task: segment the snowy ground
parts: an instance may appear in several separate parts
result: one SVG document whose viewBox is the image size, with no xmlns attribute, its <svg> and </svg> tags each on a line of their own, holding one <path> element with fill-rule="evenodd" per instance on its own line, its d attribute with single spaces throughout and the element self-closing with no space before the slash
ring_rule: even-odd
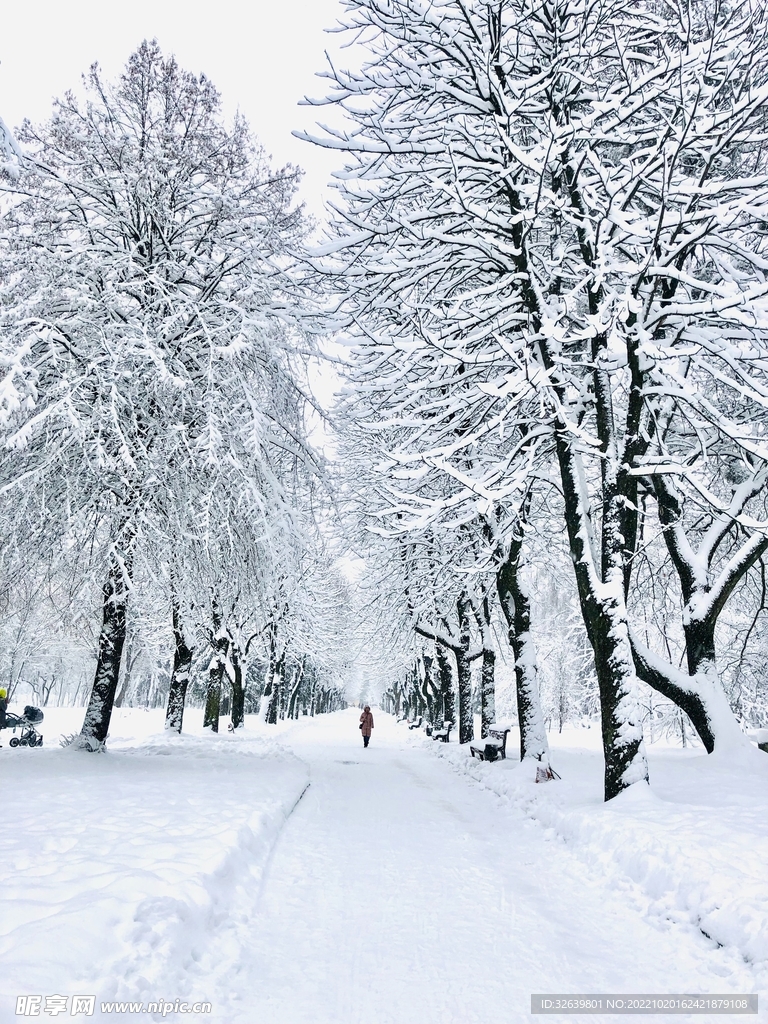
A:
<svg viewBox="0 0 768 1024">
<path fill-rule="evenodd" d="M 100 1014 L 101 1000 L 210 1000 L 212 1014 L 169 1018 L 240 1024 L 410 1024 L 528 1020 L 531 992 L 766 992 L 768 769 L 758 757 L 732 769 L 698 753 L 663 750 L 651 755 L 654 795 L 626 797 L 602 807 L 600 759 L 590 730 L 558 736 L 553 760 L 564 781 L 536 787 L 517 762 L 480 766 L 457 746 L 432 743 L 378 712 L 372 746 L 363 751 L 353 710 L 268 730 L 256 722 L 238 736 L 202 737 L 195 714 L 189 716 L 190 735 L 172 740 L 162 734 L 161 714 L 123 710 L 114 723 L 109 755 L 88 755 L 52 746 L 55 731 L 74 731 L 83 712 L 49 711 L 45 722 L 46 747 L 35 749 L 0 750 L 5 815 L 0 848 L 5 880 L 0 942 L 0 1022 L 13 1021 L 17 994 L 97 994 L 95 1020 L 150 1020 L 147 1014 Z"/>
<path fill-rule="evenodd" d="M 532 785 L 533 770 L 515 760 L 490 765 L 466 758 L 459 747 L 435 747 L 436 752 L 539 824 L 570 846 L 581 859 L 625 891 L 643 913 L 700 930 L 738 957 L 763 968 L 759 973 L 764 987 L 768 979 L 768 756 L 754 748 L 740 760 L 705 755 L 702 748 L 684 750 L 662 742 L 650 748 L 651 789 L 636 787 L 606 806 L 600 799 L 603 766 L 598 727 L 587 730 L 572 727 L 550 737 L 553 761 L 563 779 L 558 785 Z M 514 729 L 509 738 L 509 749 L 516 749 L 518 738 Z"/>
<path fill-rule="evenodd" d="M 0 861 L 3 867 L 3 909 L 0 925 L 0 1022 L 14 1021 L 17 995 L 96 994 L 98 1001 L 116 999 L 146 1000 L 182 996 L 210 938 L 236 913 L 244 893 L 258 891 L 262 872 L 280 827 L 307 785 L 308 767 L 274 741 L 249 734 L 201 736 L 200 714 L 189 713 L 190 736 L 172 737 L 162 732 L 162 713 L 130 710 L 115 713 L 108 755 L 90 755 L 57 746 L 56 735 L 80 728 L 83 709 L 46 709 L 45 747 L 8 749 L 9 732 L 0 733 L 4 826 L 0 840 Z M 226 1022 L 225 1014 L 206 1018 Z"/>
</svg>

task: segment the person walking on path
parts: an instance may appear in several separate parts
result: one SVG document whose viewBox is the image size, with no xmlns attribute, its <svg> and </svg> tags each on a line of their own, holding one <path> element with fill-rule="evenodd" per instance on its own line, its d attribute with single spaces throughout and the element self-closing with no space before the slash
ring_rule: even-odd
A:
<svg viewBox="0 0 768 1024">
<path fill-rule="evenodd" d="M 369 705 L 365 705 L 363 712 L 360 717 L 360 728 L 362 732 L 364 747 L 368 747 L 374 723 L 373 716 Z"/>
</svg>

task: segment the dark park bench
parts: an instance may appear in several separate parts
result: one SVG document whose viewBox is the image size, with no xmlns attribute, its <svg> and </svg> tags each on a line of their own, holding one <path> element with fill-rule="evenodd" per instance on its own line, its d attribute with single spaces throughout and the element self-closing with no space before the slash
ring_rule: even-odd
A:
<svg viewBox="0 0 768 1024">
<path fill-rule="evenodd" d="M 471 755 L 481 760 L 492 761 L 499 759 L 506 759 L 506 744 L 510 728 L 492 727 L 488 730 L 488 736 L 475 743 L 470 744 Z"/>
<path fill-rule="evenodd" d="M 408 728 L 411 730 L 417 729 L 421 727 L 423 720 L 423 716 L 419 716 L 419 717 L 409 724 Z"/>
<path fill-rule="evenodd" d="M 439 740 L 445 743 L 449 743 L 450 732 L 453 725 L 452 721 L 444 721 L 442 728 L 434 729 L 432 732 L 432 740 Z"/>
</svg>

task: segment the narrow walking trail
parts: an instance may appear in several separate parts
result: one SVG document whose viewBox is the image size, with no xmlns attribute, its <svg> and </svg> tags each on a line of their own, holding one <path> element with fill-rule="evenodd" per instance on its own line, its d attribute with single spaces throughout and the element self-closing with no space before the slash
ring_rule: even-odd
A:
<svg viewBox="0 0 768 1024">
<path fill-rule="evenodd" d="M 669 923 L 644 919 L 625 893 L 613 892 L 554 837 L 451 768 L 388 716 L 378 712 L 371 746 L 364 751 L 357 727 L 357 712 L 350 710 L 298 724 L 283 741 L 310 766 L 311 785 L 283 828 L 251 906 L 241 908 L 237 934 L 214 940 L 200 977 L 216 978 L 215 1007 L 227 1024 L 395 1024 L 529 1020 L 531 992 L 719 992 L 718 977 L 730 974 L 713 942 Z"/>
</svg>

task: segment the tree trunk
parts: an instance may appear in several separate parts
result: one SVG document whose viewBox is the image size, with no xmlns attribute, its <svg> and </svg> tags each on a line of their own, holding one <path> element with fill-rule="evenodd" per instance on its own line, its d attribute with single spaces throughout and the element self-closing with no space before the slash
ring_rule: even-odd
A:
<svg viewBox="0 0 768 1024">
<path fill-rule="evenodd" d="M 278 712 L 281 702 L 284 683 L 284 671 L 285 655 L 281 654 L 276 661 L 274 667 L 269 706 L 266 713 L 265 721 L 269 724 L 276 724 L 278 719 Z"/>
<path fill-rule="evenodd" d="M 730 707 L 721 683 L 716 661 L 715 629 L 720 612 L 738 583 L 763 554 L 768 541 L 755 537 L 747 539 L 736 557 L 729 559 L 729 572 L 721 574 L 716 594 L 706 588 L 710 564 L 720 540 L 703 542 L 703 550 L 695 554 L 683 527 L 683 502 L 674 484 L 661 477 L 654 477 L 653 484 L 664 539 L 679 580 L 684 601 L 684 630 L 688 668 L 687 676 L 659 657 L 654 655 L 633 638 L 633 655 L 638 676 L 678 706 L 690 719 L 709 754 L 717 749 L 738 749 L 749 745 Z M 722 539 L 730 530 L 742 506 L 740 502 L 731 509 L 733 519 L 725 515 L 714 535 Z M 702 573 L 702 564 L 706 565 L 706 572 Z"/>
<path fill-rule="evenodd" d="M 261 697 L 259 715 L 264 724 L 269 722 L 275 698 L 275 670 L 277 658 L 277 625 L 273 622 L 269 629 L 269 649 L 264 689 Z"/>
<path fill-rule="evenodd" d="M 716 749 L 742 748 L 747 742 L 734 716 L 722 687 L 716 665 L 714 635 L 714 626 L 711 622 L 693 621 L 684 625 L 689 675 L 675 669 L 663 659 L 654 655 L 634 638 L 632 648 L 637 673 L 641 679 L 671 701 L 689 717 L 708 754 Z"/>
<path fill-rule="evenodd" d="M 494 650 L 485 647 L 482 654 L 481 677 L 481 738 L 487 737 L 490 728 L 496 720 L 495 701 L 495 664 L 496 656 Z"/>
<path fill-rule="evenodd" d="M 187 646 L 181 625 L 178 601 L 174 598 L 172 602 L 172 623 L 174 638 L 174 657 L 166 713 L 165 728 L 181 733 L 185 706 L 186 694 L 190 678 L 193 655 L 193 651 Z"/>
<path fill-rule="evenodd" d="M 222 627 L 222 615 L 215 596 L 212 602 L 212 640 L 213 654 L 209 667 L 207 692 L 204 712 L 203 727 L 211 729 L 214 733 L 218 733 L 220 712 L 222 681 L 225 669 L 225 663 L 230 639 Z"/>
<path fill-rule="evenodd" d="M 495 701 L 495 652 L 492 645 L 491 632 L 491 614 L 489 598 L 487 593 L 483 593 L 480 599 L 472 600 L 472 606 L 482 643 L 482 656 L 480 686 L 481 738 L 489 736 L 489 730 L 496 720 Z"/>
<path fill-rule="evenodd" d="M 411 673 L 411 687 L 413 695 L 414 705 L 414 719 L 419 716 L 424 717 L 426 713 L 426 704 L 423 691 L 423 681 L 420 675 L 418 659 L 414 664 Z"/>
<path fill-rule="evenodd" d="M 224 662 L 226 646 L 223 651 L 218 647 L 209 667 L 208 682 L 204 712 L 203 727 L 211 729 L 214 733 L 218 733 L 221 702 L 222 681 L 225 667 Z"/>
<path fill-rule="evenodd" d="M 135 668 L 141 652 L 134 638 L 133 640 L 126 640 L 123 653 L 123 661 L 121 674 L 121 678 L 114 702 L 114 707 L 119 708 L 123 706 L 130 693 L 133 675 Z"/>
<path fill-rule="evenodd" d="M 521 575 L 520 559 L 523 537 L 522 533 L 513 538 L 506 559 L 497 569 L 496 578 L 498 596 L 507 626 L 509 643 L 514 655 L 518 720 L 520 732 L 520 756 L 521 762 L 528 756 L 549 765 L 549 750 L 538 685 L 538 662 L 535 644 L 530 631 L 531 626 L 530 597 Z"/>
<path fill-rule="evenodd" d="M 440 692 L 434 681 L 435 671 L 435 658 L 425 653 L 422 657 L 424 668 L 424 675 L 423 690 L 427 708 L 427 720 L 434 728 L 442 724 L 442 712 Z"/>
<path fill-rule="evenodd" d="M 436 646 L 436 653 L 438 665 L 439 684 L 442 709 L 441 713 L 443 721 L 449 721 L 455 725 L 456 721 L 454 690 L 454 675 L 448 649 L 438 642 Z M 442 721 L 438 721 L 437 725 L 442 725 Z"/>
<path fill-rule="evenodd" d="M 705 619 L 700 621 L 692 616 L 684 626 L 689 674 L 696 680 L 698 693 L 695 711 L 696 719 L 690 717 L 704 742 L 704 736 L 711 737 L 711 747 L 704 744 L 710 754 L 716 746 L 720 749 L 746 746 L 748 741 L 741 730 L 723 689 L 716 663 L 715 622 Z"/>
<path fill-rule="evenodd" d="M 458 599 L 457 606 L 459 629 L 459 644 L 455 650 L 457 665 L 459 708 L 459 743 L 471 742 L 474 738 L 474 729 L 472 709 L 472 685 L 471 662 L 469 658 L 469 652 L 471 639 L 470 628 L 470 617 L 471 607 L 467 594 L 463 593 Z"/>
<path fill-rule="evenodd" d="M 306 660 L 306 656 L 303 656 L 297 669 L 288 703 L 288 715 L 289 719 L 298 719 L 299 715 L 298 711 L 299 705 L 298 700 L 301 686 L 304 676 Z"/>
<path fill-rule="evenodd" d="M 474 729 L 472 709 L 472 683 L 471 662 L 463 652 L 458 652 L 456 656 L 457 666 L 457 681 L 459 708 L 459 743 L 471 742 L 474 738 Z"/>
<path fill-rule="evenodd" d="M 593 554 L 590 549 L 588 515 L 581 490 L 581 476 L 573 448 L 574 442 L 563 425 L 556 428 L 556 444 L 564 497 L 566 522 L 583 618 L 593 651 L 600 695 L 604 766 L 604 797 L 607 802 L 634 783 L 649 780 L 636 692 L 636 677 L 629 638 L 624 587 L 624 540 L 622 532 L 623 499 L 609 480 L 603 483 L 602 562 L 602 579 L 598 576 Z"/>
<path fill-rule="evenodd" d="M 245 687 L 243 677 L 243 662 L 239 651 L 236 646 L 232 644 L 230 656 L 233 672 L 233 677 L 231 681 L 232 694 L 231 715 L 232 730 L 235 730 L 244 726 Z"/>
<path fill-rule="evenodd" d="M 593 649 L 600 694 L 604 764 L 604 795 L 606 802 L 635 783 L 649 781 L 627 617 L 626 588 L 630 573 L 631 538 L 637 483 L 629 471 L 643 445 L 642 414 L 643 408 L 642 377 L 635 351 L 630 346 L 628 353 L 632 376 L 624 429 L 624 448 L 620 451 L 620 434 L 615 417 L 611 376 L 606 358 L 611 340 L 606 330 L 596 330 L 590 339 L 591 379 L 596 430 L 599 447 L 601 480 L 600 497 L 601 525 L 600 549 L 595 544 L 578 439 L 561 410 L 569 409 L 569 397 L 559 369 L 559 347 L 542 329 L 544 316 L 534 285 L 525 241 L 521 236 L 520 267 L 525 273 L 522 297 L 532 319 L 532 328 L 539 336 L 539 351 L 557 403 L 554 418 L 554 436 L 565 510 L 565 520 L 583 619 Z M 558 184 L 581 223 L 576 229 L 583 264 L 595 274 L 587 283 L 586 296 L 590 316 L 598 318 L 606 298 L 591 233 L 584 227 L 586 204 L 579 190 L 578 171 L 563 148 Z"/>
<path fill-rule="evenodd" d="M 115 552 L 110 558 L 107 582 L 103 589 L 103 609 L 96 670 L 92 689 L 77 746 L 87 749 L 100 749 L 106 741 L 119 679 L 119 672 L 126 635 L 126 610 L 129 586 L 130 561 L 128 555 L 121 561 Z"/>
</svg>

